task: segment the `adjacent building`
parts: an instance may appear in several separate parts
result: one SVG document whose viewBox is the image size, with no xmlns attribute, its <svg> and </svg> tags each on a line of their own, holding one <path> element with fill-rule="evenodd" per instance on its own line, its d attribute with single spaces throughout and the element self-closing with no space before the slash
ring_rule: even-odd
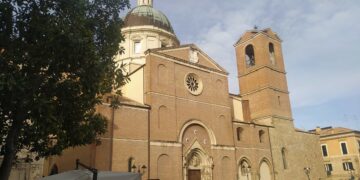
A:
<svg viewBox="0 0 360 180">
<path fill-rule="evenodd" d="M 328 179 L 334 180 L 351 179 L 360 179 L 360 131 L 339 127 L 326 127 L 324 128 L 317 128 L 310 131 L 316 133 L 320 135 L 320 141 L 323 159 L 324 159 L 324 166 L 328 176 L 327 180 Z"/>
<path fill-rule="evenodd" d="M 75 159 L 79 158 L 82 162 L 100 170 L 111 171 L 134 171 L 143 173 L 143 179 L 173 180 L 287 180 L 321 179 L 326 177 L 320 149 L 319 138 L 316 134 L 295 129 L 292 116 L 284 62 L 282 54 L 281 39 L 270 29 L 253 29 L 245 32 L 235 43 L 236 59 L 238 71 L 240 94 L 229 94 L 228 85 L 228 72 L 198 47 L 193 44 L 181 45 L 167 17 L 152 6 L 152 0 L 138 0 L 138 5 L 126 15 L 122 32 L 126 40 L 120 45 L 125 48 L 125 53 L 118 56 L 116 61 L 126 64 L 131 81 L 123 89 L 122 105 L 117 109 L 111 108 L 108 102 L 111 97 L 104 99 L 104 103 L 96 109 L 109 119 L 107 133 L 101 137 L 101 143 L 72 149 L 65 150 L 62 156 L 48 158 L 45 163 L 44 176 L 56 171 L 62 172 L 75 168 Z"/>
</svg>

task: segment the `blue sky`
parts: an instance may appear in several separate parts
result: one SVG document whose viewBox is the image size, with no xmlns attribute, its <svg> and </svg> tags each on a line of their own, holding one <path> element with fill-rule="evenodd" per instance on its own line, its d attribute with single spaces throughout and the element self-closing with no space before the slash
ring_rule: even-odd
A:
<svg viewBox="0 0 360 180">
<path fill-rule="evenodd" d="M 229 88 L 231 93 L 238 93 L 237 72 L 233 45 L 236 41 L 246 30 L 251 29 L 256 25 L 261 29 L 271 27 L 283 40 L 283 51 L 294 119 L 297 127 L 305 129 L 311 129 L 317 126 L 340 126 L 360 130 L 360 0 L 293 0 L 289 1 L 279 0 L 227 0 L 223 1 L 213 0 L 154 0 L 154 7 L 166 14 L 171 22 L 175 32 L 182 44 L 192 43 L 196 44 L 226 69 L 230 72 L 229 79 Z M 136 0 L 131 0 L 133 8 L 136 4 Z"/>
</svg>

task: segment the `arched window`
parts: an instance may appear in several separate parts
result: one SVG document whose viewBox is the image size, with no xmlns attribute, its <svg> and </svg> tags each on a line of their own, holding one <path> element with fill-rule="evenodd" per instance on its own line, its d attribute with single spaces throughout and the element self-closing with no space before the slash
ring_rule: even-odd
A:
<svg viewBox="0 0 360 180">
<path fill-rule="evenodd" d="M 254 66 L 255 64 L 255 58 L 254 49 L 252 45 L 247 45 L 249 46 L 246 46 L 245 50 L 245 54 L 246 66 L 249 67 Z"/>
<path fill-rule="evenodd" d="M 283 165 L 284 169 L 288 169 L 287 168 L 288 164 L 287 166 L 286 153 L 287 153 L 285 148 L 283 147 L 281 150 L 282 155 Z"/>
<path fill-rule="evenodd" d="M 243 128 L 239 127 L 236 129 L 237 140 L 240 141 L 241 141 L 242 137 Z"/>
<path fill-rule="evenodd" d="M 259 133 L 259 139 L 260 143 L 263 143 L 265 140 L 265 131 L 264 130 L 260 130 Z"/>
<path fill-rule="evenodd" d="M 132 169 L 134 165 L 134 161 L 135 161 L 133 157 L 130 157 L 128 160 L 128 172 L 132 172 Z"/>
<path fill-rule="evenodd" d="M 270 61 L 272 65 L 275 65 L 275 56 L 274 47 L 273 43 L 269 43 L 269 55 Z"/>
</svg>

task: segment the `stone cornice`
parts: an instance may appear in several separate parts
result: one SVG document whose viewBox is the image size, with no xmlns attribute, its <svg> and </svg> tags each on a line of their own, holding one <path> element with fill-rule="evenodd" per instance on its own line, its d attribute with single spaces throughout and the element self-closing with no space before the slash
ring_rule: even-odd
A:
<svg viewBox="0 0 360 180">
<path fill-rule="evenodd" d="M 181 64 L 184 64 L 188 66 L 197 67 L 199 69 L 205 70 L 207 71 L 214 72 L 227 76 L 228 74 L 229 73 L 225 72 L 215 69 L 204 66 L 196 63 L 192 63 L 192 62 L 175 57 L 162 53 L 158 52 L 153 52 L 148 50 L 147 52 L 148 54 L 152 54 L 160 56 L 165 58 L 170 59 Z"/>
<path fill-rule="evenodd" d="M 242 97 L 252 94 L 256 93 L 260 91 L 266 90 L 267 89 L 271 89 L 275 91 L 281 92 L 286 94 L 290 94 L 288 93 L 290 92 L 282 90 L 274 87 L 272 86 L 265 86 L 267 87 L 262 87 L 262 88 L 251 91 L 246 93 L 240 94 L 241 98 Z"/>
<path fill-rule="evenodd" d="M 286 72 L 284 71 L 282 71 L 278 69 L 268 65 L 262 65 L 264 66 L 260 66 L 256 68 L 250 70 L 250 71 L 243 74 L 241 74 L 237 77 L 239 78 L 243 77 L 255 72 L 265 68 L 275 71 L 279 73 L 286 74 Z"/>
</svg>

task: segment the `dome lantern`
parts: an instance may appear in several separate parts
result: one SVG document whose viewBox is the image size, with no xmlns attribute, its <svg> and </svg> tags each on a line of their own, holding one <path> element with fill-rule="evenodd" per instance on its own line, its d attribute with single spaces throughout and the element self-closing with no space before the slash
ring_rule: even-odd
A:
<svg viewBox="0 0 360 180">
<path fill-rule="evenodd" d="M 147 5 L 147 6 L 151 6 L 152 8 L 153 4 L 153 0 L 137 0 L 137 2 L 138 6 Z"/>
</svg>

